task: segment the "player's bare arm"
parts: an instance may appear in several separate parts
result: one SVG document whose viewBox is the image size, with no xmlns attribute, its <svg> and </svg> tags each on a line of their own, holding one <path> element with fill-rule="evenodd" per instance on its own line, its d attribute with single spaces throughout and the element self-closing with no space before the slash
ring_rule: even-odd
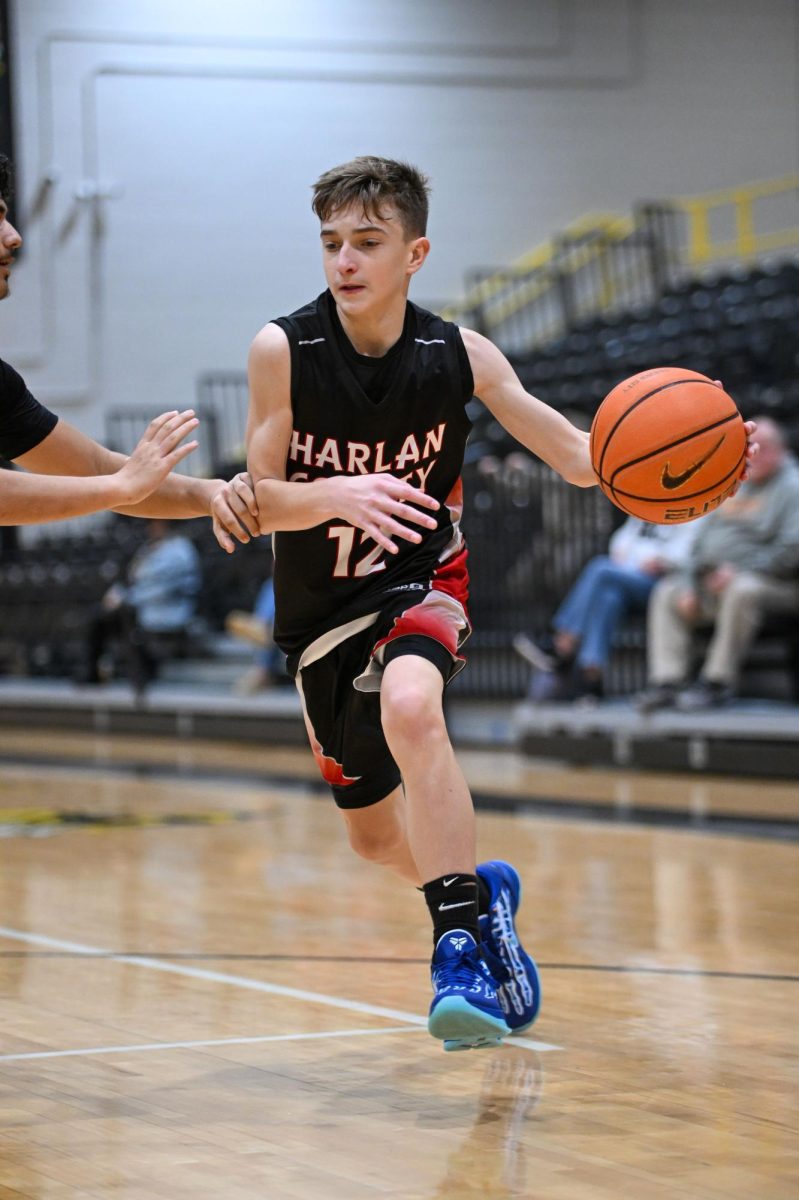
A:
<svg viewBox="0 0 799 1200">
<path fill-rule="evenodd" d="M 250 410 L 248 424 L 248 467 L 254 483 L 262 533 L 308 529 L 338 516 L 363 531 L 391 554 L 398 551 L 394 537 L 418 543 L 422 535 L 404 521 L 432 530 L 437 521 L 422 509 L 437 511 L 439 503 L 419 489 L 387 473 L 332 477 L 313 481 L 292 481 L 286 479 L 286 465 L 292 430 L 290 347 L 284 331 L 270 323 L 255 337 L 249 357 Z"/>
<path fill-rule="evenodd" d="M 248 475 L 244 472 L 228 482 L 220 479 L 206 480 L 171 474 L 162 475 L 147 495 L 147 490 L 135 492 L 119 490 L 119 483 L 130 483 L 130 470 L 122 474 L 130 460 L 127 456 L 109 450 L 60 419 L 52 432 L 31 450 L 17 459 L 17 463 L 38 476 L 37 481 L 16 475 L 17 488 L 27 488 L 26 496 L 38 488 L 43 506 L 46 494 L 51 515 L 39 515 L 37 521 L 54 520 L 106 508 L 135 517 L 176 519 L 211 516 L 216 537 L 225 550 L 232 552 L 235 540 L 245 543 L 258 534 L 257 507 Z M 65 489 L 63 481 L 47 486 L 40 476 L 99 477 L 90 484 L 87 477 L 79 487 L 74 479 L 71 489 Z M 88 501 L 90 492 L 93 501 L 90 507 L 75 511 L 58 510 L 56 494 L 60 486 L 64 505 Z M 191 409 L 181 416 L 193 420 Z"/>
<path fill-rule="evenodd" d="M 5 471 L 0 479 L 0 524 L 31 524 L 77 516 L 119 505 L 135 504 L 149 495 L 180 462 L 198 446 L 196 441 L 185 443 L 185 439 L 199 424 L 191 411 L 166 413 L 153 420 L 131 456 L 123 460 L 121 467 L 112 473 L 73 477 L 32 475 Z M 34 451 L 22 457 L 29 460 Z"/>
<path fill-rule="evenodd" d="M 593 486 L 597 480 L 590 462 L 588 433 L 579 430 L 557 411 L 526 392 L 508 360 L 494 344 L 480 334 L 468 329 L 460 330 L 473 372 L 475 392 L 504 428 L 524 446 L 554 469 L 568 481 L 579 486 Z"/>
</svg>

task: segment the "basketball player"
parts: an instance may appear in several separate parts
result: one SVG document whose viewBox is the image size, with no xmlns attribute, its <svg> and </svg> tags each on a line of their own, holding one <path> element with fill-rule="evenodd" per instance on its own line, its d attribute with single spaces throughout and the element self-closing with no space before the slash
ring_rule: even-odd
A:
<svg viewBox="0 0 799 1200">
<path fill-rule="evenodd" d="M 328 290 L 299 310 L 267 324 L 254 339 L 249 364 L 251 403 L 248 432 L 248 463 L 258 503 L 261 532 L 274 532 L 276 615 L 274 635 L 296 680 L 315 757 L 342 813 L 354 851 L 422 888 L 433 922 L 431 1033 L 452 1050 L 494 1043 L 531 1025 L 540 1007 L 539 973 L 514 931 L 521 886 L 516 870 L 504 861 L 477 865 L 472 800 L 448 738 L 442 707 L 443 688 L 464 665 L 462 646 L 468 636 L 466 546 L 460 528 L 462 501 L 460 476 L 470 424 L 464 406 L 476 394 L 514 437 L 574 485 L 594 485 L 587 434 L 525 391 L 507 360 L 493 344 L 408 302 L 409 283 L 427 257 L 428 188 L 424 176 L 408 164 L 363 156 L 324 173 L 314 187 L 313 208 L 321 223 L 321 249 Z"/>
<path fill-rule="evenodd" d="M 235 539 L 245 543 L 258 533 L 256 502 L 245 473 L 231 481 L 194 479 L 169 472 L 198 445 L 184 441 L 198 423 L 192 411 L 166 413 L 153 420 L 130 458 L 107 450 L 52 413 L 32 396 L 18 372 L 0 359 L 0 457 L 16 462 L 36 475 L 0 470 L 0 525 L 18 525 L 58 520 L 106 509 L 136 516 L 154 518 L 210 516 L 219 545 L 232 553 Z M 14 255 L 23 240 L 6 215 L 10 173 L 8 160 L 0 154 L 0 301 L 9 294 L 9 278 Z"/>
</svg>

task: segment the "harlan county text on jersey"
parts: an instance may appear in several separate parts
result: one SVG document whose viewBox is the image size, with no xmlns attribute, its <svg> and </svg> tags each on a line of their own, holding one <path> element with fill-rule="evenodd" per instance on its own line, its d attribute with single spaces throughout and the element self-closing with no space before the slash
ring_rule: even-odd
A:
<svg viewBox="0 0 799 1200">
<path fill-rule="evenodd" d="M 428 477 L 442 448 L 446 422 L 442 422 L 435 428 L 427 431 L 418 437 L 412 433 L 405 436 L 397 453 L 387 452 L 385 440 L 371 444 L 327 437 L 323 439 L 310 433 L 305 434 L 293 429 L 288 454 L 289 462 L 315 468 L 320 473 L 370 474 L 390 471 L 423 490 Z M 287 475 L 289 481 L 309 480 L 310 472 L 300 470 Z"/>
</svg>

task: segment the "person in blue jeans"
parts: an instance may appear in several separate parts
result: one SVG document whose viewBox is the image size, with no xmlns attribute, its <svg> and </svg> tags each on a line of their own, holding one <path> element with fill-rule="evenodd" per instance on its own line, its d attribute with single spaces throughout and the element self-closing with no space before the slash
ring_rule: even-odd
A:
<svg viewBox="0 0 799 1200">
<path fill-rule="evenodd" d="M 674 525 L 653 524 L 631 516 L 611 536 L 607 553 L 589 560 L 553 617 L 551 647 L 545 652 L 523 633 L 513 640 L 516 651 L 542 673 L 535 679 L 531 694 L 536 698 L 554 698 L 562 694 L 564 680 L 571 672 L 576 697 L 599 698 L 603 693 L 603 679 L 616 632 L 627 612 L 645 612 L 651 592 L 659 578 L 686 563 L 695 536 L 697 522 Z"/>
</svg>

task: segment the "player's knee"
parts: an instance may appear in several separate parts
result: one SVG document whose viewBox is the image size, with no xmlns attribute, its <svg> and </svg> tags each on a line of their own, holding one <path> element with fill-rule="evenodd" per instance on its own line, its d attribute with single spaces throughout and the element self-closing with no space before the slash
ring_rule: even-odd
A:
<svg viewBox="0 0 799 1200">
<path fill-rule="evenodd" d="M 381 717 L 384 730 L 390 743 L 404 743 L 417 748 L 430 739 L 446 734 L 440 695 L 435 694 L 427 687 L 408 681 L 403 682 L 381 692 Z"/>
<path fill-rule="evenodd" d="M 348 823 L 348 834 L 351 848 L 360 857 L 371 862 L 382 865 L 393 861 L 403 842 L 404 834 L 399 822 L 392 822 L 376 827 L 364 827 L 354 823 Z"/>
</svg>

